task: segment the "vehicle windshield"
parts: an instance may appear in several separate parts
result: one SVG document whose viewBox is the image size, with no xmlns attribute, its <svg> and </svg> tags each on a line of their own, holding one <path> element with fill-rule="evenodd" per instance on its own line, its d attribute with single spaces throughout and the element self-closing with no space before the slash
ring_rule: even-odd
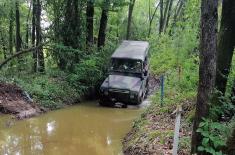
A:
<svg viewBox="0 0 235 155">
<path fill-rule="evenodd" d="M 123 59 L 122 59 L 112 59 L 112 62 L 110 70 L 116 72 L 114 71 L 120 72 L 124 72 L 137 73 L 141 73 L 142 69 L 142 61 L 140 60 Z"/>
</svg>

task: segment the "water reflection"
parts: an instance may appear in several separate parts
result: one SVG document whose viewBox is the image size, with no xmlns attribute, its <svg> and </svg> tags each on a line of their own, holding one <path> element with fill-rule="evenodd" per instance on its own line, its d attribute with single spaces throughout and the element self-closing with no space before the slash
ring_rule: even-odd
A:
<svg viewBox="0 0 235 155">
<path fill-rule="evenodd" d="M 110 145 L 112 141 L 111 140 L 109 136 L 107 136 L 107 144 Z"/>
<path fill-rule="evenodd" d="M 51 121 L 53 122 L 48 122 L 47 125 L 47 131 L 48 135 L 50 135 L 54 132 L 53 131 L 55 128 L 56 121 Z"/>
<path fill-rule="evenodd" d="M 34 155 L 49 154 L 61 155 L 66 154 L 93 155 L 121 155 L 121 140 L 131 127 L 131 123 L 138 115 L 142 111 L 139 109 L 118 109 L 98 107 L 93 103 L 87 103 L 85 104 L 49 113 L 40 117 L 18 122 L 11 128 L 7 128 L 3 126 L 0 126 L 0 154 L 12 155 L 11 154 L 27 155 L 36 154 Z M 4 119 L 0 118 L 0 123 Z"/>
</svg>

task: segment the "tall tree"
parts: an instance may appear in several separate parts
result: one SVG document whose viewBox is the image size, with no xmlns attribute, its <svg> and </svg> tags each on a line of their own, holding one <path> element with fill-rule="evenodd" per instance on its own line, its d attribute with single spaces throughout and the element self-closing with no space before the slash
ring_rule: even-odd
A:
<svg viewBox="0 0 235 155">
<path fill-rule="evenodd" d="M 31 9 L 32 4 L 30 0 L 30 4 L 27 17 L 26 24 L 26 34 L 25 39 L 26 47 L 30 46 L 29 45 L 29 25 L 30 25 L 29 21 Z"/>
<path fill-rule="evenodd" d="M 218 46 L 217 63 L 216 82 L 216 88 L 224 94 L 226 90 L 226 86 L 229 72 L 230 72 L 231 65 L 235 43 L 235 1 L 233 0 L 223 0 L 222 7 L 222 14 L 220 30 L 219 35 Z"/>
<path fill-rule="evenodd" d="M 79 7 L 82 7 L 78 5 L 81 3 L 80 0 L 66 0 L 65 11 L 64 19 L 61 33 L 62 40 L 64 45 L 70 48 L 77 49 L 80 47 L 80 33 L 81 35 L 80 28 L 80 17 L 79 12 L 80 14 Z M 58 66 L 59 64 L 60 69 L 65 70 L 68 64 L 68 59 L 63 55 L 67 55 L 65 54 L 59 56 L 59 61 Z M 79 59 L 76 54 L 75 56 L 76 61 L 79 61 Z M 64 52 L 66 52 L 65 50 Z"/>
<path fill-rule="evenodd" d="M 202 136 L 201 134 L 197 132 L 197 130 L 202 119 L 208 116 L 210 98 L 213 92 L 215 78 L 216 70 L 216 61 L 217 39 L 217 22 L 218 14 L 217 10 L 218 6 L 218 0 L 202 0 L 201 3 L 201 25 L 200 48 L 200 55 L 199 78 L 199 82 L 197 98 L 196 107 L 196 111 L 193 125 L 192 142 L 191 152 L 192 154 L 196 153 L 201 154 L 206 154 L 203 152 L 198 152 L 197 148 L 201 145 L 202 141 Z"/>
<path fill-rule="evenodd" d="M 10 55 L 13 55 L 13 33 L 14 19 L 14 14 L 13 7 L 11 4 L 10 8 L 9 19 L 9 47 Z M 12 5 L 12 0 L 11 3 Z"/>
<path fill-rule="evenodd" d="M 87 24 L 86 22 L 87 26 L 86 24 L 87 28 L 87 39 L 86 37 L 87 46 L 91 46 L 93 43 L 94 36 L 93 35 L 93 28 L 94 30 L 93 26 L 94 28 L 93 24 L 94 26 L 93 22 L 94 24 L 93 18 L 94 20 L 94 0 L 87 0 L 87 7 L 86 12 Z"/>
<path fill-rule="evenodd" d="M 66 0 L 67 2 L 65 8 L 65 17 L 64 21 L 63 30 L 64 33 L 62 34 L 63 40 L 64 45 L 69 46 L 75 49 L 79 48 L 79 38 L 80 34 L 79 29 L 80 25 L 79 20 L 79 14 L 78 5 L 80 1 L 81 0 Z"/>
<path fill-rule="evenodd" d="M 131 24 L 132 20 L 132 16 L 135 3 L 135 0 L 130 0 L 129 9 L 128 13 L 128 17 L 127 28 L 126 39 L 129 40 L 130 36 Z"/>
<path fill-rule="evenodd" d="M 19 1 L 17 0 L 15 2 L 15 16 L 16 20 L 15 18 L 16 22 L 16 50 L 18 53 L 21 49 L 21 42 L 20 27 L 20 16 L 19 5 Z"/>
<path fill-rule="evenodd" d="M 149 37 L 151 33 L 152 27 L 152 23 L 157 12 L 157 10 L 159 7 L 160 3 L 158 3 L 154 10 L 153 14 L 151 14 L 151 7 L 150 9 L 151 5 L 150 0 L 149 1 L 149 23 L 148 36 Z"/>
<path fill-rule="evenodd" d="M 37 4 L 36 19 L 36 46 L 39 46 L 42 42 L 42 37 L 41 22 L 41 1 L 39 0 L 37 0 Z M 41 45 L 37 50 L 38 58 L 37 56 L 38 64 L 38 70 L 39 72 L 43 72 L 45 71 L 44 56 L 43 52 L 43 48 Z"/>
<path fill-rule="evenodd" d="M 163 23 L 164 25 L 164 19 L 163 15 L 164 17 L 163 10 L 164 9 L 163 6 L 164 8 L 163 0 L 160 0 L 160 14 L 159 27 L 159 34 L 161 34 L 163 30 L 163 25 L 164 27 Z"/>
<path fill-rule="evenodd" d="M 108 15 L 110 4 L 110 0 L 104 0 L 102 8 L 102 12 L 100 22 L 100 24 L 98 38 L 98 45 L 97 43 L 98 48 L 103 47 L 105 44 L 106 35 L 106 31 L 108 20 Z"/>
<path fill-rule="evenodd" d="M 234 155 L 235 153 L 235 129 L 234 127 L 232 134 L 230 138 L 228 138 L 228 140 L 226 144 L 227 145 L 226 150 L 227 151 L 225 151 L 227 155 Z"/>
<path fill-rule="evenodd" d="M 176 3 L 174 14 L 173 19 L 170 30 L 169 34 L 172 34 L 173 30 L 174 26 L 175 28 L 176 23 L 182 12 L 184 4 L 184 0 L 178 0 L 177 5 Z"/>
<path fill-rule="evenodd" d="M 171 13 L 173 2 L 173 0 L 168 0 L 166 5 L 164 13 L 164 17 L 163 22 L 164 20 L 163 27 L 163 31 L 165 32 L 168 26 L 169 21 Z"/>
<path fill-rule="evenodd" d="M 36 0 L 32 0 L 33 9 L 32 10 L 32 33 L 31 31 L 32 35 L 31 37 L 32 45 L 32 46 L 36 46 L 35 42 L 36 44 L 36 15 L 37 7 Z M 33 53 L 33 71 L 36 72 L 37 72 L 37 50 L 34 50 Z"/>
<path fill-rule="evenodd" d="M 7 51 L 6 42 L 4 38 L 4 36 L 1 30 L 0 31 L 0 37 L 1 35 L 0 42 L 0 47 L 1 47 L 3 51 L 4 59 L 7 59 Z"/>
</svg>

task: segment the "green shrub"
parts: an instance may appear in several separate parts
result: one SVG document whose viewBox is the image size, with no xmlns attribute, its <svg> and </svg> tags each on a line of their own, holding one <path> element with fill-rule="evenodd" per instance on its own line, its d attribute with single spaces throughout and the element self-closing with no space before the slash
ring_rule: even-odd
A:
<svg viewBox="0 0 235 155">
<path fill-rule="evenodd" d="M 221 148 L 225 146 L 226 144 L 226 138 L 224 138 L 228 136 L 224 136 L 225 134 L 228 135 L 229 131 L 226 124 L 224 124 L 217 122 L 213 122 L 212 120 L 208 119 L 203 119 L 203 122 L 201 122 L 197 131 L 198 132 L 203 136 L 202 144 L 198 148 L 199 151 L 204 151 L 213 155 L 221 155 L 223 154 L 221 150 Z"/>
</svg>

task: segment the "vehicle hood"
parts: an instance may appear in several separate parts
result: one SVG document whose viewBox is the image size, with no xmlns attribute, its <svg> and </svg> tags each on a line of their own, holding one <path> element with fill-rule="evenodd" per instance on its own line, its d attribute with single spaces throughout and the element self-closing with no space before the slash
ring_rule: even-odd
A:
<svg viewBox="0 0 235 155">
<path fill-rule="evenodd" d="M 138 77 L 127 76 L 121 75 L 109 75 L 108 79 L 109 87 L 109 88 L 124 89 L 130 90 L 133 91 L 139 91 L 141 84 L 141 79 Z"/>
</svg>

